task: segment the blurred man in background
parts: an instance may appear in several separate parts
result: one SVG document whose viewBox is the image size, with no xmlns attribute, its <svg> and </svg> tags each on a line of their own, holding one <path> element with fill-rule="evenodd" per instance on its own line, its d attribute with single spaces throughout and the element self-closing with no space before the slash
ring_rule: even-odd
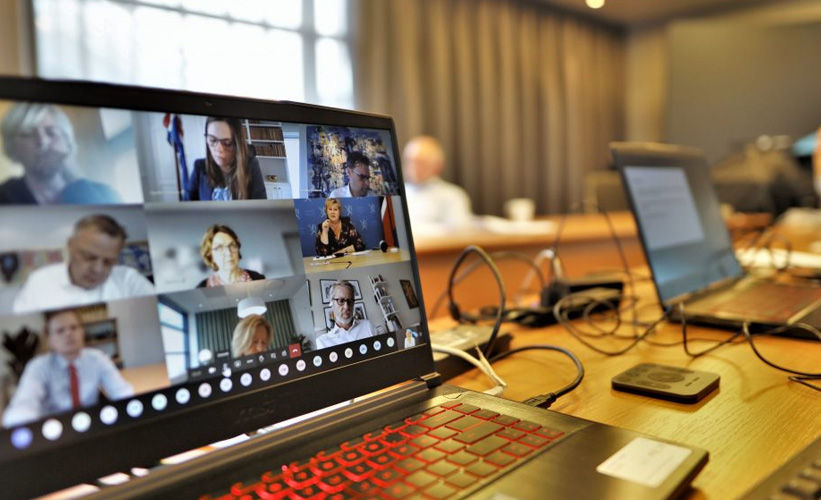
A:
<svg viewBox="0 0 821 500">
<path fill-rule="evenodd" d="M 444 180 L 440 177 L 445 165 L 445 157 L 444 152 L 438 140 L 430 136 L 418 136 L 411 139 L 406 145 L 403 152 L 404 177 L 409 209 L 409 215 L 414 232 L 424 234 L 452 232 L 466 229 L 473 224 L 473 216 L 470 199 L 463 188 Z"/>
</svg>

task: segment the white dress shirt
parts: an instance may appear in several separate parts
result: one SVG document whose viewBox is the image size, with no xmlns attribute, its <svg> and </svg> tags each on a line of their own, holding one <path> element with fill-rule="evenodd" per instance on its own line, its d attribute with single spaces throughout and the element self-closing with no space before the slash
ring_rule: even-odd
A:
<svg viewBox="0 0 821 500">
<path fill-rule="evenodd" d="M 322 335 L 316 339 L 317 349 L 321 349 L 338 345 L 370 337 L 377 334 L 372 324 L 367 320 L 354 320 L 350 328 L 347 330 L 337 325 L 327 333 Z"/>
<path fill-rule="evenodd" d="M 447 232 L 466 229 L 470 227 L 473 221 L 473 216 L 470 199 L 464 189 L 459 186 L 445 181 L 439 177 L 435 177 L 421 184 L 405 183 L 408 203 L 409 216 L 414 232 L 426 233 Z"/>
<path fill-rule="evenodd" d="M 330 198 L 349 198 L 353 197 L 349 185 L 345 185 L 345 186 L 335 189 L 327 196 Z M 369 189 L 365 195 L 366 196 L 376 196 L 375 192 Z"/>
<path fill-rule="evenodd" d="M 101 285 L 93 289 L 87 289 L 76 286 L 71 282 L 67 263 L 58 263 L 45 266 L 31 273 L 14 301 L 13 311 L 18 313 L 88 304 L 137 296 L 153 294 L 154 288 L 151 282 L 131 267 L 117 265 L 113 267 L 107 280 Z"/>
<path fill-rule="evenodd" d="M 26 365 L 17 388 L 2 417 L 3 427 L 9 427 L 33 421 L 49 415 L 72 409 L 73 405 L 71 391 L 68 360 L 55 353 L 47 353 L 34 358 Z M 79 396 L 81 407 L 97 405 L 101 388 L 111 400 L 123 399 L 134 395 L 133 387 L 123 378 L 110 358 L 100 350 L 89 348 L 84 348 L 77 359 L 72 362 L 76 368 L 79 385 Z"/>
</svg>

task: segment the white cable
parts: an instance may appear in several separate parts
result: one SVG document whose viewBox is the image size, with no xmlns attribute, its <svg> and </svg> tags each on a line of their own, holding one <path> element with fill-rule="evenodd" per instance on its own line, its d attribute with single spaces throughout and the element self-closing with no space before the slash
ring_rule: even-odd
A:
<svg viewBox="0 0 821 500">
<path fill-rule="evenodd" d="M 458 357 L 464 360 L 478 368 L 489 378 L 494 382 L 495 386 L 491 389 L 483 392 L 495 395 L 501 395 L 507 385 L 495 372 L 478 348 L 480 359 L 477 359 L 463 351 L 449 346 L 437 344 L 431 344 L 432 350 L 438 352 L 444 353 Z"/>
<path fill-rule="evenodd" d="M 533 263 L 536 267 L 541 268 L 542 264 L 547 259 L 551 265 L 551 279 L 544 285 L 549 287 L 549 282 L 558 279 L 563 278 L 564 274 L 563 266 L 556 253 L 551 247 L 540 251 L 534 259 Z M 515 299 L 517 303 L 525 292 L 529 290 L 533 280 L 536 278 L 536 271 L 532 267 L 524 277 L 521 283 Z"/>
</svg>

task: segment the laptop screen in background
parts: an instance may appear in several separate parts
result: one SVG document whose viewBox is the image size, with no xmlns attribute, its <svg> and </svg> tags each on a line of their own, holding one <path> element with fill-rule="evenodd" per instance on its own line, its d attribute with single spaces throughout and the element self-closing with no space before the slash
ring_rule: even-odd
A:
<svg viewBox="0 0 821 500">
<path fill-rule="evenodd" d="M 633 165 L 629 163 L 623 169 L 623 176 L 631 198 L 635 216 L 643 239 L 648 260 L 653 272 L 659 295 L 665 304 L 674 297 L 695 292 L 723 279 L 740 276 L 743 272 L 734 255 L 731 241 L 722 217 L 719 204 L 705 166 L 694 164 L 674 164 L 664 165 Z"/>
<path fill-rule="evenodd" d="M 0 118 L 4 125 L 4 153 L 0 157 L 0 330 L 6 337 L 0 388 L 0 456 L 13 461 L 16 453 L 37 452 L 112 430 L 267 390 L 424 344 L 418 281 L 412 264 L 392 130 L 333 124 L 279 121 L 277 116 L 232 119 L 239 131 L 218 120 L 219 127 L 208 128 L 207 116 L 61 105 L 43 105 L 0 100 Z M 221 161 L 237 179 L 225 157 L 246 159 L 251 179 L 242 195 L 221 173 Z M 327 198 L 355 181 L 366 184 L 365 197 Z M 29 189 L 21 174 L 59 180 L 48 190 Z M 353 181 L 344 161 L 356 152 L 370 164 L 356 167 Z M 342 228 L 325 238 L 321 236 L 325 220 L 339 221 Z M 72 375 L 64 351 L 80 357 Z M 312 396 L 319 398 L 332 387 L 320 383 Z M 191 428 L 206 424 L 207 414 L 190 421 Z M 276 409 L 267 409 L 271 423 L 281 418 Z M 345 332 L 335 327 L 341 323 L 351 327 Z"/>
</svg>

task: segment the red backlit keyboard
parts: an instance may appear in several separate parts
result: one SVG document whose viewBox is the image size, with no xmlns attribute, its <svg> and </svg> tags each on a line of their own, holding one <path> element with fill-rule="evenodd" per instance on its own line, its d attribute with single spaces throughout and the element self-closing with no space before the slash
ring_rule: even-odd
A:
<svg viewBox="0 0 821 500">
<path fill-rule="evenodd" d="M 563 432 L 472 405 L 453 402 L 433 408 L 318 453 L 313 457 L 272 468 L 253 480 L 232 485 L 227 491 L 201 497 L 201 500 L 250 500 L 257 499 L 330 500 L 354 498 L 373 498 L 390 499 L 411 497 L 436 499 L 455 498 L 465 489 L 491 480 L 516 464 L 560 439 Z"/>
</svg>

